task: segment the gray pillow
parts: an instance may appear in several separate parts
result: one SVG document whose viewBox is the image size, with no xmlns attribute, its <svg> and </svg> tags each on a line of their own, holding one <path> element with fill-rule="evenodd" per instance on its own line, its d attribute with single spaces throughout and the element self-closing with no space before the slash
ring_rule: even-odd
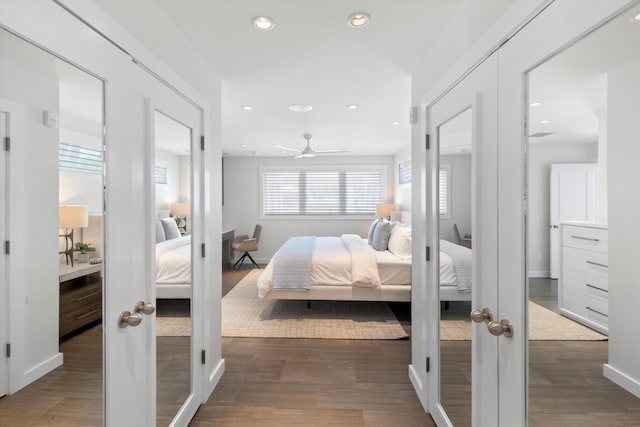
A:
<svg viewBox="0 0 640 427">
<path fill-rule="evenodd" d="M 391 229 L 391 223 L 384 221 L 380 221 L 376 226 L 374 230 L 371 246 L 375 249 L 379 251 L 386 251 L 388 248 L 388 242 L 390 237 Z"/>
<path fill-rule="evenodd" d="M 155 224 L 156 234 L 156 243 L 159 243 L 165 241 L 166 239 L 164 228 L 161 221 L 160 220 L 156 220 Z"/>
<path fill-rule="evenodd" d="M 377 219 L 373 221 L 369 229 L 368 234 L 368 242 L 371 246 L 373 239 L 374 231 L 376 227 L 379 222 Z"/>
<path fill-rule="evenodd" d="M 176 222 L 174 218 L 162 218 L 161 221 L 165 232 L 166 240 L 170 240 L 172 239 L 179 238 L 181 235 Z"/>
</svg>

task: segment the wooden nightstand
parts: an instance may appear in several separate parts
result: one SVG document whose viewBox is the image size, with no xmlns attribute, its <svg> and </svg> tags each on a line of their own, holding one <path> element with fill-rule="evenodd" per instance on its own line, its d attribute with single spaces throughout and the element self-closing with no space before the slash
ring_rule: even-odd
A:
<svg viewBox="0 0 640 427">
<path fill-rule="evenodd" d="M 94 321 L 101 319 L 102 311 L 102 264 L 74 263 L 74 267 L 64 264 L 60 264 L 59 269 L 60 294 L 59 311 L 59 336 L 62 337 Z"/>
</svg>

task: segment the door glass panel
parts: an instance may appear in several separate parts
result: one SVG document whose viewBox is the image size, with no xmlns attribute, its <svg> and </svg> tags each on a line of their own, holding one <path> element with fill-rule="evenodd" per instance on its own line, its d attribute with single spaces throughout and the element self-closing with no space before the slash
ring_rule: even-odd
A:
<svg viewBox="0 0 640 427">
<path fill-rule="evenodd" d="M 636 222 L 640 215 L 637 135 L 640 131 L 640 23 L 633 19 L 638 9 L 624 13 L 548 60 L 528 73 L 528 192 L 526 263 L 528 272 L 529 394 L 529 426 L 545 426 L 553 422 L 564 423 L 568 420 L 584 425 L 593 422 L 616 426 L 639 423 L 640 414 L 637 410 L 640 400 L 622 387 L 623 383 L 610 374 L 613 370 L 626 374 L 636 371 L 640 350 L 629 343 L 639 333 L 632 316 L 640 294 L 636 285 L 638 275 Z M 593 411 L 605 414 L 600 418 Z"/>
<path fill-rule="evenodd" d="M 103 345 L 102 316 L 103 270 L 102 257 L 104 245 L 103 224 L 103 158 L 104 94 L 102 81 L 4 30 L 0 30 L 0 86 L 5 132 L 13 139 L 2 172 L 7 180 L 5 187 L 8 202 L 2 206 L 11 239 L 11 255 L 8 259 L 8 274 L 11 293 L 2 295 L 1 325 L 13 335 L 11 358 L 6 361 L 9 375 L 0 377 L 7 395 L 0 400 L 0 419 L 8 425 L 45 425 L 54 420 L 67 425 L 101 426 L 103 422 Z M 25 297 L 15 301 L 13 294 Z"/>
<path fill-rule="evenodd" d="M 192 295 L 191 280 L 192 275 L 191 222 L 191 152 L 192 130 L 181 123 L 158 111 L 154 112 L 155 158 L 155 207 L 157 228 L 155 245 L 156 251 L 156 275 L 157 311 L 156 315 L 157 347 L 157 426 L 169 425 L 191 392 L 191 299 Z"/>
<path fill-rule="evenodd" d="M 441 306 L 440 329 L 440 368 L 441 382 L 440 389 L 441 403 L 454 426 L 471 426 L 471 348 L 472 328 L 469 318 L 471 307 L 472 247 L 472 110 L 468 109 L 438 127 L 439 153 L 439 183 L 438 187 L 440 251 L 440 296 Z"/>
</svg>

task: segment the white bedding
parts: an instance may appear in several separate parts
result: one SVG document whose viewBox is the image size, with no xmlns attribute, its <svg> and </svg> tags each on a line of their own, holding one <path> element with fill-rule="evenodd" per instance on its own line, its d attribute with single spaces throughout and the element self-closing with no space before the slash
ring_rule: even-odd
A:
<svg viewBox="0 0 640 427">
<path fill-rule="evenodd" d="M 445 240 L 440 240 L 440 287 L 457 287 L 458 291 L 467 291 L 471 290 L 472 268 L 472 250 Z"/>
<path fill-rule="evenodd" d="M 164 241 L 156 244 L 156 284 L 162 285 L 167 284 L 191 284 L 191 235 L 178 238 Z"/>
</svg>

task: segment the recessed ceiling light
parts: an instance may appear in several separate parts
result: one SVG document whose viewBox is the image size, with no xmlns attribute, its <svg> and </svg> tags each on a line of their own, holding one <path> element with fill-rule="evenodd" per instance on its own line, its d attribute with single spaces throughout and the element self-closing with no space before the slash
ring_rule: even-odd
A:
<svg viewBox="0 0 640 427">
<path fill-rule="evenodd" d="M 246 144 L 242 144 L 241 146 L 242 148 L 246 148 L 249 146 Z"/>
<path fill-rule="evenodd" d="M 351 109 L 355 109 L 359 108 L 359 105 L 355 104 L 350 104 L 346 106 L 346 108 Z"/>
<path fill-rule="evenodd" d="M 637 13 L 632 17 L 632 21 L 639 23 L 640 23 L 640 12 L 638 13 Z"/>
<path fill-rule="evenodd" d="M 254 110 L 254 107 L 249 105 L 245 105 L 241 107 L 244 111 L 250 111 Z"/>
<path fill-rule="evenodd" d="M 542 124 L 548 124 L 552 122 L 548 120 L 547 120 L 543 120 L 539 122 Z"/>
<path fill-rule="evenodd" d="M 365 26 L 369 23 L 370 17 L 368 14 L 362 12 L 358 12 L 349 16 L 348 21 L 349 26 L 353 27 L 354 28 L 360 28 Z"/>
<path fill-rule="evenodd" d="M 299 112 L 308 112 L 312 110 L 312 106 L 307 104 L 292 104 L 288 107 L 290 111 Z"/>
<path fill-rule="evenodd" d="M 542 102 L 532 102 L 528 105 L 531 107 L 536 107 L 542 105 Z"/>
<path fill-rule="evenodd" d="M 253 17 L 253 23 L 256 28 L 260 30 L 267 31 L 273 29 L 275 26 L 274 22 L 271 18 L 264 16 Z"/>
<path fill-rule="evenodd" d="M 460 148 L 456 150 L 458 151 L 456 152 L 461 153 L 466 153 L 468 150 L 465 148 Z"/>
<path fill-rule="evenodd" d="M 401 123 L 398 121 L 394 121 L 393 120 L 392 125 L 398 125 Z"/>
</svg>

